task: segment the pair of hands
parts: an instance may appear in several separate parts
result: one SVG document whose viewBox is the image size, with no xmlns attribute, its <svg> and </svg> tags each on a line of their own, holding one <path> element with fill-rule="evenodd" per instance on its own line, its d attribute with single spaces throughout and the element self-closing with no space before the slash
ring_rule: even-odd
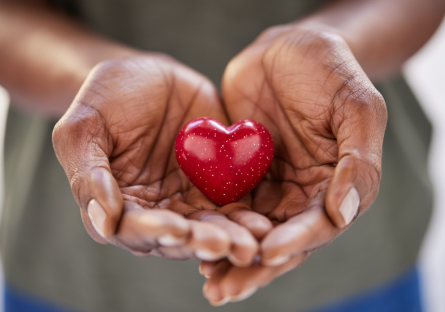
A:
<svg viewBox="0 0 445 312">
<path fill-rule="evenodd" d="M 274 27 L 266 31 L 228 64 L 223 79 L 222 100 L 208 79 L 165 55 L 139 54 L 132 57 L 102 62 L 93 69 L 69 109 L 54 130 L 53 141 L 57 156 L 66 172 L 88 233 L 98 242 L 118 246 L 141 256 L 155 255 L 175 259 L 197 258 L 203 260 L 199 272 L 209 278 L 204 287 L 204 295 L 215 305 L 246 298 L 278 276 L 300 265 L 311 252 L 327 244 L 344 231 L 354 218 L 365 211 L 376 197 L 380 180 L 383 135 L 386 123 L 385 103 L 355 59 L 346 42 L 335 33 L 290 25 Z M 247 196 L 239 202 L 220 207 L 212 203 L 191 184 L 179 168 L 174 155 L 174 141 L 181 127 L 191 119 L 204 116 L 212 117 L 228 125 L 242 119 L 253 119 L 263 124 L 271 132 L 275 147 L 274 161 L 264 180 Z"/>
</svg>

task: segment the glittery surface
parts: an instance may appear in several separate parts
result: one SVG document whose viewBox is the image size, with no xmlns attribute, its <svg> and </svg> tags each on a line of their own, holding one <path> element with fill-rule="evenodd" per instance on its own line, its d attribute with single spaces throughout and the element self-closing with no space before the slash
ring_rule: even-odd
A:
<svg viewBox="0 0 445 312">
<path fill-rule="evenodd" d="M 216 204 L 221 206 L 239 200 L 255 187 L 262 179 L 270 167 L 273 158 L 274 150 L 272 137 L 266 128 L 257 122 L 250 120 L 242 120 L 227 128 L 218 121 L 211 118 L 197 118 L 186 124 L 181 130 L 176 138 L 175 147 L 176 158 L 182 170 L 194 185 L 208 198 Z"/>
</svg>

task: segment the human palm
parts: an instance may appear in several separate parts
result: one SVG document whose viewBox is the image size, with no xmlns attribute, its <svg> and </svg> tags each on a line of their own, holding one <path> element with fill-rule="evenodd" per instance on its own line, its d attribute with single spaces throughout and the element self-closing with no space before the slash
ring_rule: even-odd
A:
<svg viewBox="0 0 445 312">
<path fill-rule="evenodd" d="M 212 261 L 226 256 L 236 264 L 242 266 L 250 265 L 258 251 L 258 244 L 251 232 L 230 219 L 246 224 L 245 219 L 255 221 L 250 230 L 264 232 L 270 228 L 267 219 L 258 216 L 241 203 L 222 214 L 217 212 L 217 207 L 192 185 L 180 169 L 174 155 L 174 142 L 179 129 L 191 119 L 203 116 L 208 116 L 227 123 L 218 95 L 211 83 L 201 75 L 165 56 L 151 55 L 112 60 L 100 64 L 91 72 L 68 111 L 55 128 L 53 139 L 57 156 L 65 169 L 77 202 L 81 208 L 82 218 L 87 230 L 96 241 L 115 244 L 138 255 L 157 255 L 175 259 L 198 258 Z"/>
<path fill-rule="evenodd" d="M 223 96 L 230 122 L 248 118 L 258 121 L 268 128 L 274 140 L 275 150 L 274 160 L 268 174 L 252 193 L 252 210 L 268 217 L 276 226 L 261 242 L 261 265 L 243 269 L 234 267 L 227 262 L 201 264 L 201 272 L 210 277 L 204 292 L 211 302 L 218 304 L 243 299 L 277 276 L 301 264 L 311 252 L 330 242 L 343 231 L 359 213 L 363 213 L 371 204 L 377 195 L 380 179 L 382 144 L 386 120 L 386 108 L 383 100 L 361 69 L 344 40 L 337 35 L 326 31 L 315 31 L 293 26 L 278 26 L 267 31 L 229 63 L 223 79 Z"/>
<path fill-rule="evenodd" d="M 359 66 L 345 42 L 339 36 L 326 31 L 313 31 L 292 26 L 279 26 L 266 32 L 229 63 L 223 79 L 224 110 L 213 86 L 202 76 L 168 57 L 156 55 L 146 55 L 108 61 L 100 64 L 92 71 L 69 110 L 56 126 L 53 137 L 56 153 L 67 174 L 87 231 L 98 242 L 115 244 L 138 255 L 157 255 L 175 259 L 198 258 L 205 260 L 200 267 L 201 273 L 210 277 L 204 288 L 205 295 L 214 304 L 244 299 L 279 275 L 301 264 L 311 252 L 330 242 L 346 228 L 356 216 L 368 208 L 377 195 L 380 178 L 381 151 L 387 111 L 382 99 Z M 174 155 L 174 140 L 179 130 L 187 121 L 202 116 L 212 117 L 226 124 L 247 118 L 259 121 L 269 129 L 274 140 L 275 154 L 272 166 L 265 178 L 250 195 L 236 203 L 218 207 L 205 198 L 189 181 L 179 168 Z M 261 262 L 250 266 L 259 251 Z M 210 262 L 226 257 L 231 261 Z"/>
</svg>

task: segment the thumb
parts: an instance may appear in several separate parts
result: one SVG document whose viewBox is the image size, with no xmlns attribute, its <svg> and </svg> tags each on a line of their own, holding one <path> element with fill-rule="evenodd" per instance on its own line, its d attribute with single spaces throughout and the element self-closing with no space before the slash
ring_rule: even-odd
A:
<svg viewBox="0 0 445 312">
<path fill-rule="evenodd" d="M 99 235 L 105 238 L 109 238 L 114 235 L 117 230 L 117 226 L 121 217 L 123 209 L 123 198 L 117 183 L 108 168 L 96 167 L 91 170 L 87 173 L 82 186 L 78 186 L 84 188 L 82 198 L 79 200 L 83 202 L 88 202 L 86 211 L 95 230 Z"/>
<path fill-rule="evenodd" d="M 108 158 L 113 145 L 107 134 L 105 122 L 99 112 L 89 106 L 77 102 L 57 124 L 53 132 L 53 145 L 57 156 L 68 177 L 74 197 L 81 209 L 85 227 L 91 236 L 97 241 L 103 243 L 103 238 L 108 239 L 114 235 L 123 210 L 123 199 L 117 182 L 112 175 Z"/>
<path fill-rule="evenodd" d="M 356 216 L 366 211 L 375 199 L 378 193 L 381 174 L 381 163 L 383 139 L 387 119 L 385 102 L 376 89 L 372 86 L 367 86 L 365 93 L 361 87 L 360 95 L 356 97 L 349 91 L 342 105 L 334 112 L 332 120 L 332 129 L 336 136 L 339 149 L 339 160 L 328 188 L 326 198 L 326 210 L 333 223 L 338 227 L 343 228 L 350 224 Z"/>
</svg>

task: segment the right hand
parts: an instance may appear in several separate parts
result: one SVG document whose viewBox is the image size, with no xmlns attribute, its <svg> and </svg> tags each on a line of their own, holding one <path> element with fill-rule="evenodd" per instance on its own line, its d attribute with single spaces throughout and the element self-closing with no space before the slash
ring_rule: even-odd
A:
<svg viewBox="0 0 445 312">
<path fill-rule="evenodd" d="M 374 87 L 360 66 L 345 39 L 329 29 L 297 23 L 289 25 L 281 25 L 269 29 L 230 62 L 223 77 L 223 96 L 230 122 L 248 118 L 262 123 L 270 132 L 274 140 L 275 154 L 270 170 L 252 193 L 253 211 L 264 214 L 276 225 L 260 243 L 261 264 L 246 268 L 237 268 L 224 261 L 220 264 L 202 263 L 201 272 L 210 277 L 204 288 L 205 295 L 214 305 L 244 299 L 280 275 L 298 266 L 314 251 L 330 243 L 371 206 L 378 193 L 381 174 L 382 145 L 386 123 L 386 106 L 382 97 Z"/>
<path fill-rule="evenodd" d="M 82 220 L 88 232 L 95 241 L 106 244 L 111 243 L 141 256 L 156 255 L 174 259 L 197 258 L 210 261 L 226 257 L 237 266 L 249 266 L 258 252 L 257 238 L 264 236 L 273 226 L 266 218 L 248 209 L 249 204 L 235 203 L 223 209 L 224 213 L 215 212 L 218 208 L 190 183 L 181 170 L 176 160 L 173 147 L 177 133 L 185 123 L 194 118 L 208 116 L 227 124 L 227 120 L 218 95 L 214 87 L 206 78 L 169 57 L 151 54 L 111 60 L 100 63 L 90 73 L 69 109 L 56 126 L 53 133 L 53 143 L 57 156 L 67 175 L 75 198 L 81 209 Z"/>
</svg>

